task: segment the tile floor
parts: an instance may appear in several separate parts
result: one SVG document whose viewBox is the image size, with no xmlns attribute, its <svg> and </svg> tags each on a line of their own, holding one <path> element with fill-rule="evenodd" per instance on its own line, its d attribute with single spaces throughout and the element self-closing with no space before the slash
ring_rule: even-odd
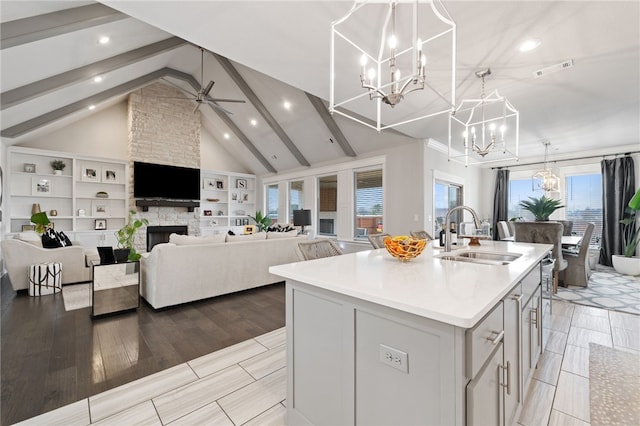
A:
<svg viewBox="0 0 640 426">
<path fill-rule="evenodd" d="M 148 424 L 153 425 L 189 425 L 204 424 L 227 425 L 285 425 L 286 407 L 285 328 L 274 331 L 77 402 L 22 422 L 21 425 L 94 425 Z M 545 350 L 529 387 L 528 397 L 518 421 L 520 425 L 588 425 L 590 421 L 589 408 L 589 341 L 633 352 L 640 352 L 640 316 L 562 302 L 554 302 L 553 313 L 544 324 Z"/>
</svg>

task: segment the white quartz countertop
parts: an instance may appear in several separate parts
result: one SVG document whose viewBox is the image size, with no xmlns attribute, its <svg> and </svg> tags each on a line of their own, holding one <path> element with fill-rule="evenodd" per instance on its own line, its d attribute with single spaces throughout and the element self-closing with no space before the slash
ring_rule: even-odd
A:
<svg viewBox="0 0 640 426">
<path fill-rule="evenodd" d="M 443 250 L 429 245 L 420 256 L 408 262 L 402 262 L 394 258 L 384 249 L 366 251 L 327 258 L 269 267 L 270 273 L 306 284 L 463 328 L 471 328 L 503 298 L 551 249 L 552 245 L 493 241 L 482 241 L 480 248 L 466 247 L 454 250 L 450 253 L 471 250 L 522 254 L 519 258 L 507 265 L 488 265 L 438 259 Z"/>
</svg>

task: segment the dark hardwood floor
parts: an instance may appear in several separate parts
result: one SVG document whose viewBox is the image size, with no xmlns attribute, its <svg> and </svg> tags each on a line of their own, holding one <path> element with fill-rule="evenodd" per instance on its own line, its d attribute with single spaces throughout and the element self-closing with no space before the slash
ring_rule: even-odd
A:
<svg viewBox="0 0 640 426">
<path fill-rule="evenodd" d="M 26 294 L 15 294 L 6 275 L 0 281 L 1 313 L 1 395 L 0 408 L 2 425 L 9 425 L 165 369 L 281 327 L 285 325 L 285 292 L 283 283 L 268 286 L 156 311 L 143 301 L 137 311 L 91 320 L 89 308 L 66 312 L 61 294 L 39 297 L 30 297 Z"/>
</svg>

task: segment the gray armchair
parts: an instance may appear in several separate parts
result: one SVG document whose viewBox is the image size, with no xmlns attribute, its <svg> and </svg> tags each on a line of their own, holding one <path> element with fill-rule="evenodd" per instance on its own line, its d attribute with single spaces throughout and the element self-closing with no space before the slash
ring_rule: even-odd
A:
<svg viewBox="0 0 640 426">
<path fill-rule="evenodd" d="M 572 221 L 564 220 L 557 220 L 557 222 L 561 223 L 563 226 L 563 236 L 571 236 L 572 234 L 573 223 Z"/>
<path fill-rule="evenodd" d="M 553 275 L 553 292 L 557 293 L 559 277 L 559 273 L 567 268 L 568 262 L 563 257 L 562 246 L 561 242 L 562 238 L 563 227 L 561 223 L 555 222 L 514 222 L 515 234 L 515 242 L 522 242 L 553 244 L 552 255 L 555 260 Z"/>
<path fill-rule="evenodd" d="M 595 225 L 594 223 L 588 223 L 580 245 L 578 251 L 574 253 L 569 253 L 565 251 L 563 255 L 566 259 L 568 263 L 567 269 L 564 271 L 563 282 L 567 285 L 581 286 L 586 287 L 591 273 L 591 271 L 587 257 L 588 255 L 589 245 Z"/>
</svg>

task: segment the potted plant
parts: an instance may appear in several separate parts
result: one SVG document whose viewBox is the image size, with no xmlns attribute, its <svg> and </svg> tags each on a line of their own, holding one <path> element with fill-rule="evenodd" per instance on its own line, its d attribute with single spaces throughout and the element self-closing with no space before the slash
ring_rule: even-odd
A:
<svg viewBox="0 0 640 426">
<path fill-rule="evenodd" d="M 122 262 L 127 260 L 134 261 L 139 260 L 141 256 L 134 248 L 134 237 L 137 230 L 144 225 L 148 225 L 148 220 L 144 218 L 142 219 L 137 219 L 133 217 L 138 213 L 134 210 L 130 210 L 127 221 L 124 227 L 115 232 L 115 235 L 118 242 L 118 248 L 114 249 L 114 256 L 117 262 Z"/>
<path fill-rule="evenodd" d="M 54 175 L 62 175 L 62 172 L 66 166 L 66 165 L 63 160 L 54 160 L 50 162 L 50 164 L 54 172 Z"/>
<path fill-rule="evenodd" d="M 622 225 L 623 255 L 612 255 L 612 261 L 614 269 L 619 273 L 626 275 L 640 275 L 640 258 L 635 256 L 636 250 L 640 242 L 640 227 L 636 227 L 636 219 L 640 210 L 640 188 L 629 202 L 625 211 L 625 217 L 618 222 Z"/>
<path fill-rule="evenodd" d="M 43 234 L 50 225 L 50 222 L 47 216 L 46 212 L 39 212 L 32 214 L 31 219 L 30 217 L 31 222 L 35 224 L 35 229 L 39 234 Z"/>
<path fill-rule="evenodd" d="M 266 229 L 270 226 L 271 222 L 271 219 L 267 216 L 263 216 L 260 210 L 256 211 L 255 217 L 251 216 L 248 216 L 255 221 L 258 228 L 258 232 L 262 232 L 267 230 Z"/>
<path fill-rule="evenodd" d="M 532 213 L 536 221 L 548 221 L 550 215 L 558 209 L 564 208 L 560 201 L 543 195 L 541 198 L 529 197 L 530 200 L 524 200 L 520 202 L 520 207 Z"/>
</svg>

